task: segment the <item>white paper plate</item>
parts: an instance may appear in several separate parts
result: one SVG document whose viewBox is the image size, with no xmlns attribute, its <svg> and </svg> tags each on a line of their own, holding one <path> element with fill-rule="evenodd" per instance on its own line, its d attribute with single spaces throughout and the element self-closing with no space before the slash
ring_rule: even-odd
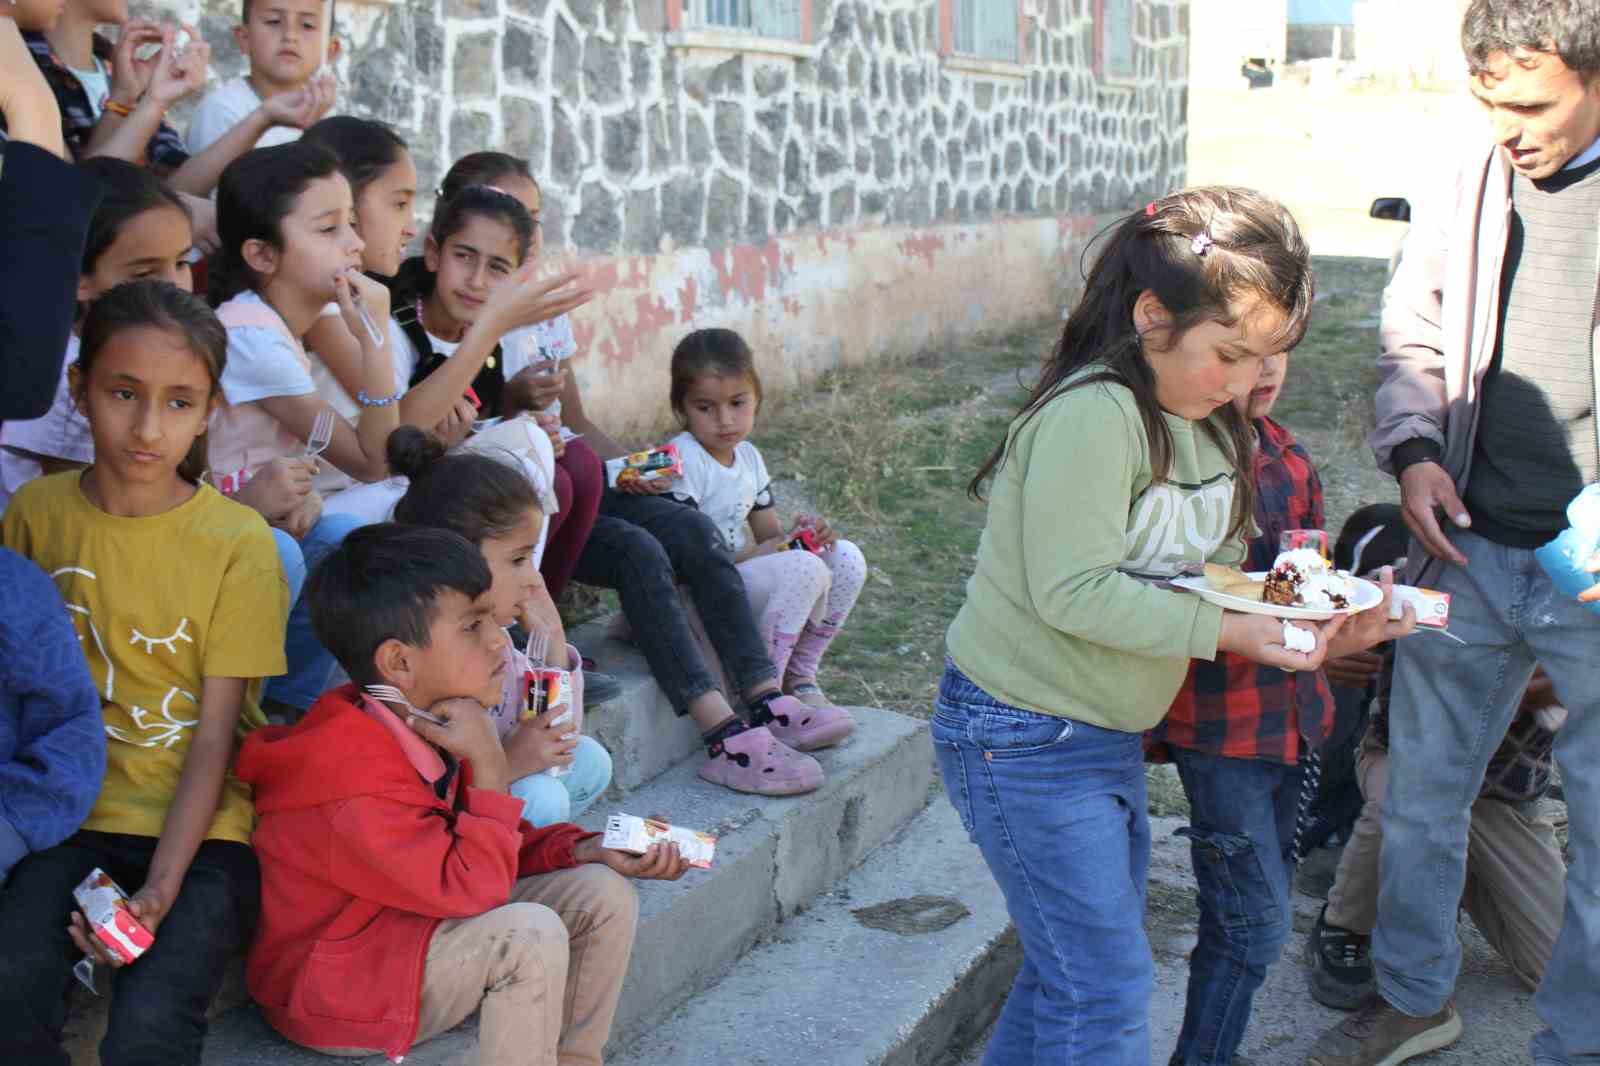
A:
<svg viewBox="0 0 1600 1066">
<path fill-rule="evenodd" d="M 1195 593 L 1208 602 L 1236 612 L 1263 615 L 1279 618 L 1316 621 L 1327 620 L 1341 614 L 1355 614 L 1377 607 L 1382 601 L 1382 589 L 1372 582 L 1352 577 L 1353 590 L 1352 605 L 1344 609 L 1318 609 L 1277 605 L 1223 593 L 1211 588 L 1204 576 L 1177 577 L 1170 582 L 1174 587 Z M 1246 575 L 1256 582 L 1264 581 L 1267 572 L 1253 572 Z"/>
</svg>

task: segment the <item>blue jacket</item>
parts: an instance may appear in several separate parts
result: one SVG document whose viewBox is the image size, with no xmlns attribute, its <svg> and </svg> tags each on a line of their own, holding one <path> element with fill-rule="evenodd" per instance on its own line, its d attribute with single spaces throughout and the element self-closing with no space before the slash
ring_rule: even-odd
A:
<svg viewBox="0 0 1600 1066">
<path fill-rule="evenodd" d="M 27 853 L 57 845 L 77 830 L 89 813 L 100 790 L 106 767 L 106 745 L 100 700 L 75 631 L 53 582 L 33 563 L 11 551 L 0 548 L 0 882 Z"/>
</svg>

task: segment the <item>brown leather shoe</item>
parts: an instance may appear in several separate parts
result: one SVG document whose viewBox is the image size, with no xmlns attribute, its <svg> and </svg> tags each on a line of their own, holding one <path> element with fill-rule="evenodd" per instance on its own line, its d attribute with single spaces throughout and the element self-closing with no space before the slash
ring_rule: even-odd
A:
<svg viewBox="0 0 1600 1066">
<path fill-rule="evenodd" d="M 1389 1005 L 1380 995 L 1374 995 L 1365 1005 L 1337 1026 L 1324 1032 L 1307 1058 L 1307 1066 L 1394 1066 L 1454 1043 L 1462 1034 L 1462 1024 L 1453 1004 L 1448 1003 L 1434 1015 L 1424 1018 L 1410 1016 Z"/>
</svg>

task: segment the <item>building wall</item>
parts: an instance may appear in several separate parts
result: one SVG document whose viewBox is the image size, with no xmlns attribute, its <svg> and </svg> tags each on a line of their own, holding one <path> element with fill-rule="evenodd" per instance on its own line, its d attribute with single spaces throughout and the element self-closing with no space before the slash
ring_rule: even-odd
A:
<svg viewBox="0 0 1600 1066">
<path fill-rule="evenodd" d="M 1287 38 L 1288 0 L 1254 0 L 1246 5 L 1234 0 L 1190 0 L 1190 85 L 1194 90 L 1245 89 L 1246 81 L 1240 70 L 1241 64 L 1250 59 L 1262 59 L 1271 67 L 1284 63 Z"/>
<path fill-rule="evenodd" d="M 1357 59 L 1355 28 L 1353 24 L 1292 24 L 1287 27 L 1287 61 L 1294 62 L 1324 58 L 1333 58 L 1343 61 Z"/>
<path fill-rule="evenodd" d="M 793 383 L 843 361 L 910 351 L 984 330 L 1001 330 L 1060 309 L 1094 218 L 1135 206 L 1183 184 L 1186 136 L 1188 0 L 1137 0 L 1134 25 L 1136 77 L 1115 85 L 1096 77 L 1096 0 L 1026 0 L 1021 64 L 962 63 L 940 54 L 948 29 L 941 0 L 814 0 L 810 46 L 773 51 L 671 45 L 669 0 L 339 0 L 341 110 L 390 122 L 411 142 L 425 189 L 431 189 L 454 157 L 490 146 L 528 157 L 542 185 L 549 252 L 589 263 L 599 295 L 573 322 L 591 352 L 580 370 L 591 405 L 622 425 L 651 424 L 664 414 L 665 358 L 676 338 L 694 325 L 725 324 L 749 333 L 774 384 Z M 238 0 L 201 0 L 219 76 L 237 74 L 242 62 L 227 35 L 237 19 Z"/>
</svg>

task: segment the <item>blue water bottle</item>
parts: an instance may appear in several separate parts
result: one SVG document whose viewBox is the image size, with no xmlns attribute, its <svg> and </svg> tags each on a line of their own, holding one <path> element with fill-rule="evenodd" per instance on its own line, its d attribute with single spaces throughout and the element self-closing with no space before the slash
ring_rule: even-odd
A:
<svg viewBox="0 0 1600 1066">
<path fill-rule="evenodd" d="M 1600 547 L 1600 484 L 1586 486 L 1567 506 L 1569 527 L 1535 552 L 1536 557 L 1559 590 L 1564 594 L 1574 598 L 1600 581 L 1600 574 L 1591 573 L 1588 568 L 1589 561 Z M 1587 604 L 1589 610 L 1600 615 L 1600 602 Z"/>
</svg>

